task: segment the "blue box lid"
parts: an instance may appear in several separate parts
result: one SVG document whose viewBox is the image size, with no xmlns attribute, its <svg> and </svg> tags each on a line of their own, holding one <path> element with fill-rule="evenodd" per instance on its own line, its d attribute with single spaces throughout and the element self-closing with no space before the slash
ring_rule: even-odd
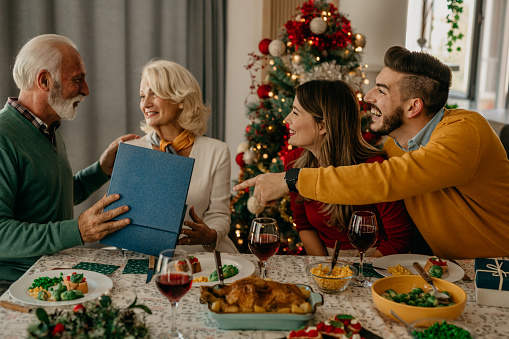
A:
<svg viewBox="0 0 509 339">
<path fill-rule="evenodd" d="M 481 288 L 497 290 L 502 290 L 509 291 L 509 260 L 495 259 L 475 258 L 475 268 L 476 280 L 475 278 L 476 287 Z"/>
</svg>

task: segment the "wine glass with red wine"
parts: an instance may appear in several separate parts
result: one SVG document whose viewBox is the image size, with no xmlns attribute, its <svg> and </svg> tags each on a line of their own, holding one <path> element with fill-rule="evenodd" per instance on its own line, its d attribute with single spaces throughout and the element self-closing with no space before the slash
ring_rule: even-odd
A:
<svg viewBox="0 0 509 339">
<path fill-rule="evenodd" d="M 259 258 L 260 273 L 261 279 L 265 278 L 266 266 L 267 260 L 275 254 L 279 248 L 280 244 L 279 232 L 276 220 L 271 218 L 255 218 L 252 222 L 248 238 L 248 245 L 251 252 Z"/>
<path fill-rule="evenodd" d="M 191 263 L 189 262 L 186 251 L 173 249 L 161 251 L 155 272 L 155 280 L 158 290 L 170 301 L 171 307 L 171 330 L 168 336 L 170 338 L 184 338 L 183 334 L 178 331 L 176 324 L 178 302 L 191 288 L 193 276 Z"/>
<path fill-rule="evenodd" d="M 378 234 L 377 220 L 374 213 L 369 211 L 354 211 L 351 217 L 348 230 L 348 236 L 351 243 L 359 252 L 360 260 L 360 265 L 359 274 L 356 280 L 356 285 L 362 287 L 368 287 L 372 285 L 372 282 L 363 275 L 363 261 L 365 252 L 372 246 L 375 244 Z"/>
</svg>

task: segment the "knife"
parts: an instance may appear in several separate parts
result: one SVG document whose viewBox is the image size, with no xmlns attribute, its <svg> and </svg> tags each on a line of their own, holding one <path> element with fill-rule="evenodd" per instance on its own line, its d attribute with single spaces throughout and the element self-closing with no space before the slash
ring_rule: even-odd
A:
<svg viewBox="0 0 509 339">
<path fill-rule="evenodd" d="M 217 273 L 218 279 L 220 283 L 220 286 L 224 285 L 224 280 L 222 267 L 221 260 L 221 256 L 219 251 L 218 250 L 214 250 L 214 255 Z"/>
<path fill-rule="evenodd" d="M 462 279 L 464 281 L 468 282 L 472 282 L 473 280 L 469 277 L 465 271 L 464 270 L 464 275 Z M 459 266 L 459 267 L 463 269 L 456 260 L 452 259 L 448 259 L 453 263 L 454 263 Z"/>
<path fill-rule="evenodd" d="M 146 283 L 149 283 L 151 280 L 153 275 L 155 263 L 155 256 L 150 255 L 149 258 L 149 262 L 147 276 Z"/>
<path fill-rule="evenodd" d="M 32 308 L 7 301 L 0 301 L 0 306 L 1 306 L 5 308 L 21 312 L 25 313 L 29 313 L 33 311 L 33 308 Z"/>
<path fill-rule="evenodd" d="M 338 255 L 340 250 L 341 244 L 339 240 L 336 240 L 334 249 L 333 256 L 331 264 L 331 267 L 329 271 L 326 275 L 329 276 L 331 275 L 335 266 L 337 262 Z"/>
<path fill-rule="evenodd" d="M 386 271 L 388 271 L 387 268 L 380 267 L 374 266 L 368 263 L 364 263 L 364 268 L 371 268 Z M 357 268 L 361 265 L 358 263 L 347 263 Z"/>
</svg>

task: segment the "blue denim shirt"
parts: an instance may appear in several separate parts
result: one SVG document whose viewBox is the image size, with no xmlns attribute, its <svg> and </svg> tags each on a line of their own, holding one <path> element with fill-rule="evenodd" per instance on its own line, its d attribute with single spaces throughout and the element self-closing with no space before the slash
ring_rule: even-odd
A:
<svg viewBox="0 0 509 339">
<path fill-rule="evenodd" d="M 408 142 L 408 149 L 403 148 L 394 138 L 395 143 L 398 147 L 405 151 L 412 151 L 416 150 L 422 146 L 425 146 L 429 141 L 432 133 L 438 124 L 442 119 L 445 113 L 445 108 L 443 108 L 438 112 L 437 112 L 433 118 L 427 123 L 427 125 L 412 138 Z"/>
</svg>

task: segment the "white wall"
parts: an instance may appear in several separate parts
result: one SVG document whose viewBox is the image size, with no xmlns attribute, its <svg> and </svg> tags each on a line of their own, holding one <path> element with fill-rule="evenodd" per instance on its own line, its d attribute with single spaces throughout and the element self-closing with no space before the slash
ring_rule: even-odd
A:
<svg viewBox="0 0 509 339">
<path fill-rule="evenodd" d="M 244 67 L 247 63 L 249 52 L 258 51 L 258 45 L 262 38 L 262 18 L 263 0 L 233 0 L 228 2 L 228 31 L 227 44 L 226 91 L 226 133 L 225 140 L 229 147 L 231 152 L 232 164 L 232 180 L 238 179 L 238 174 L 240 169 L 235 160 L 238 145 L 245 141 L 245 129 L 249 122 L 246 115 L 245 100 L 249 94 L 250 80 L 250 76 L 248 72 Z"/>
<path fill-rule="evenodd" d="M 248 58 L 248 53 L 258 50 L 258 45 L 262 38 L 262 20 L 263 0 L 230 0 L 228 4 L 228 21 L 226 87 L 226 142 L 230 148 L 232 159 L 232 180 L 238 179 L 239 167 L 235 161 L 238 145 L 245 140 L 245 129 L 249 121 L 246 116 L 245 99 L 249 96 L 250 76 L 245 68 Z M 362 64 L 369 64 L 365 74 L 370 82 L 364 89 L 369 89 L 373 86 L 376 76 L 382 68 L 385 51 L 390 47 L 396 45 L 405 46 L 408 0 L 340 0 L 339 11 L 351 21 L 354 32 L 364 34 L 367 42 L 363 54 Z"/>
<path fill-rule="evenodd" d="M 348 18 L 351 22 L 353 32 L 364 34 L 366 38 L 366 44 L 362 56 L 362 64 L 367 64 L 368 68 L 365 71 L 366 76 L 371 83 L 363 88 L 368 91 L 373 85 L 376 77 L 383 67 L 383 58 L 387 49 L 396 45 L 405 46 L 405 42 L 407 25 L 407 16 L 408 0 L 340 0 L 339 11 Z"/>
</svg>

